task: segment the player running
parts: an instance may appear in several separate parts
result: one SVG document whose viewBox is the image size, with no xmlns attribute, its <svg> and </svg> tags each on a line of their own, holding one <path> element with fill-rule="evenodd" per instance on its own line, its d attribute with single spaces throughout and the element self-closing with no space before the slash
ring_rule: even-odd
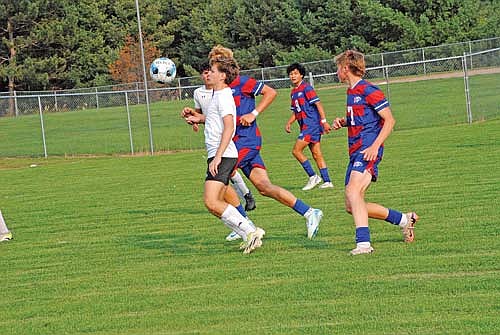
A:
<svg viewBox="0 0 500 335">
<path fill-rule="evenodd" d="M 342 127 L 348 127 L 349 162 L 345 178 L 345 203 L 346 209 L 353 217 L 356 228 L 356 248 L 351 251 L 351 255 L 367 254 L 375 251 L 371 245 L 370 232 L 368 225 L 368 218 L 384 220 L 400 227 L 405 242 L 413 242 L 415 237 L 414 232 L 414 227 L 419 218 L 415 211 L 404 214 L 398 211 L 384 207 L 376 203 L 365 202 L 364 195 L 371 182 L 376 182 L 378 174 L 378 165 L 382 158 L 384 149 L 384 142 L 390 134 L 395 123 L 389 104 L 383 93 L 378 87 L 363 79 L 366 67 L 363 53 L 351 50 L 347 50 L 334 58 L 337 65 L 337 75 L 340 81 L 348 84 L 346 116 L 342 118 L 336 118 L 333 123 L 333 127 L 336 131 Z"/>
</svg>

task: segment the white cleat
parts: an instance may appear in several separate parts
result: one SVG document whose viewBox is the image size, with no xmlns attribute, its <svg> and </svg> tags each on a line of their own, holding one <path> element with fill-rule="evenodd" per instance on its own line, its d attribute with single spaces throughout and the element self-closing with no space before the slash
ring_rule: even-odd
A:
<svg viewBox="0 0 500 335">
<path fill-rule="evenodd" d="M 233 231 L 226 236 L 226 241 L 234 241 L 242 238 L 241 237 L 241 236 L 234 231 Z"/>
<path fill-rule="evenodd" d="M 352 255 L 369 254 L 373 253 L 374 251 L 373 247 L 369 246 L 371 247 L 362 248 L 364 247 L 356 247 L 355 249 L 351 250 L 350 254 Z"/>
<path fill-rule="evenodd" d="M 323 212 L 319 209 L 312 209 L 312 213 L 307 217 L 306 227 L 307 225 L 307 238 L 312 239 L 316 236 L 319 229 L 319 225 L 323 215 Z"/>
<path fill-rule="evenodd" d="M 310 190 L 312 189 L 322 181 L 321 177 L 317 175 L 312 175 L 314 176 L 309 177 L 309 179 L 307 183 L 302 189 L 303 190 Z"/>
<path fill-rule="evenodd" d="M 406 215 L 407 219 L 407 224 L 403 226 L 401 226 L 401 231 L 403 236 L 404 242 L 409 243 L 413 242 L 415 237 L 414 232 L 414 227 L 418 220 L 419 220 L 419 216 L 414 212 L 410 212 L 402 215 Z"/>
<path fill-rule="evenodd" d="M 240 245 L 240 249 L 243 249 L 243 244 L 244 243 L 244 249 L 243 253 L 245 254 L 249 254 L 250 253 L 256 249 L 262 246 L 262 239 L 265 234 L 265 232 L 262 228 L 257 227 L 255 231 L 251 233 L 249 233 L 247 237 L 247 241 L 243 242 L 241 246 Z"/>
<path fill-rule="evenodd" d="M 332 182 L 327 182 L 323 183 L 323 184 L 319 186 L 320 189 L 333 188 L 334 186 Z"/>
</svg>

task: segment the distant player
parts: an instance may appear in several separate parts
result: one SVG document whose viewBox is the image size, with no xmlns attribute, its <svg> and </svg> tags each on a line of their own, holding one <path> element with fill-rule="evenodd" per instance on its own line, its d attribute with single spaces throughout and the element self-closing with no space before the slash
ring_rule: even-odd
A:
<svg viewBox="0 0 500 335">
<path fill-rule="evenodd" d="M 257 116 L 265 110 L 272 102 L 276 96 L 276 91 L 267 85 L 250 77 L 238 75 L 229 85 L 232 91 L 237 110 L 236 133 L 233 139 L 238 150 L 238 166 L 263 196 L 270 197 L 291 208 L 301 215 L 306 218 L 307 237 L 311 239 L 316 236 L 323 213 L 320 209 L 313 208 L 303 202 L 288 191 L 279 186 L 272 184 L 267 173 L 265 165 L 260 153 L 262 142 L 261 134 L 256 121 Z M 219 45 L 212 48 L 209 57 L 211 59 L 216 59 L 219 57 L 232 58 L 234 53 L 229 49 Z M 255 96 L 262 95 L 258 105 L 256 106 Z"/>
<path fill-rule="evenodd" d="M 13 235 L 12 234 L 9 230 L 5 222 L 2 214 L 0 210 L 0 242 L 2 242 L 9 241 L 13 239 Z"/>
<path fill-rule="evenodd" d="M 241 248 L 244 253 L 249 253 L 262 245 L 262 239 L 265 233 L 261 228 L 256 227 L 235 208 L 224 200 L 229 180 L 238 160 L 238 152 L 232 139 L 235 131 L 236 113 L 236 108 L 231 90 L 228 86 L 238 74 L 238 65 L 233 59 L 220 57 L 211 61 L 211 68 L 206 79 L 213 89 L 212 99 L 205 113 L 205 143 L 207 150 L 208 163 L 204 192 L 204 203 L 208 210 L 214 215 L 220 218 L 227 227 L 244 238 Z"/>
<path fill-rule="evenodd" d="M 348 50 L 334 58 L 337 65 L 337 73 L 339 80 L 349 85 L 347 92 L 347 101 L 346 116 L 342 118 L 336 118 L 333 123 L 333 127 L 336 131 L 342 127 L 348 127 L 349 162 L 345 179 L 345 201 L 346 209 L 353 217 L 356 228 L 356 248 L 351 251 L 351 255 L 366 254 L 375 251 L 371 245 L 370 232 L 368 225 L 368 218 L 384 220 L 400 227 L 405 242 L 414 242 L 414 227 L 419 218 L 415 211 L 404 214 L 398 211 L 386 208 L 376 203 L 365 202 L 364 196 L 371 182 L 377 181 L 378 173 L 378 164 L 382 159 L 384 148 L 383 144 L 393 129 L 395 122 L 388 102 L 380 89 L 362 78 L 366 68 L 363 54 L 352 50 Z"/>
<path fill-rule="evenodd" d="M 308 83 L 303 80 L 306 72 L 305 67 L 298 63 L 293 63 L 287 67 L 287 73 L 293 86 L 291 93 L 291 106 L 292 114 L 285 126 L 286 132 L 290 133 L 292 124 L 297 121 L 300 128 L 300 132 L 293 148 L 292 153 L 302 166 L 309 178 L 307 183 L 301 190 L 311 190 L 323 180 L 324 182 L 319 188 L 324 189 L 333 187 L 329 174 L 327 166 L 322 153 L 320 144 L 322 133 L 330 133 L 331 127 L 327 121 L 323 106 L 313 87 Z M 321 177 L 316 174 L 310 162 L 303 152 L 308 146 L 318 167 Z"/>
</svg>

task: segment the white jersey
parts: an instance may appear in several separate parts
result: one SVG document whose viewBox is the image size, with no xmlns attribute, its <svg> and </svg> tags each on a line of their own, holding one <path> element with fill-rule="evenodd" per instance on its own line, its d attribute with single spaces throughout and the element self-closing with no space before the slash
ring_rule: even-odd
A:
<svg viewBox="0 0 500 335">
<path fill-rule="evenodd" d="M 212 99 L 213 91 L 212 89 L 208 89 L 204 86 L 203 86 L 196 88 L 193 94 L 195 109 L 201 109 L 204 115 L 205 114 L 207 113 L 208 107 L 209 106 Z"/>
<path fill-rule="evenodd" d="M 207 148 L 208 158 L 214 157 L 220 144 L 224 128 L 223 117 L 229 115 L 233 115 L 233 121 L 234 129 L 236 128 L 236 106 L 232 94 L 232 90 L 228 87 L 217 91 L 213 91 L 213 95 L 210 103 L 205 113 L 205 127 L 204 131 L 206 148 Z M 221 157 L 238 158 L 238 152 L 232 139 Z M 235 129 L 233 130 L 232 137 L 234 136 Z"/>
</svg>

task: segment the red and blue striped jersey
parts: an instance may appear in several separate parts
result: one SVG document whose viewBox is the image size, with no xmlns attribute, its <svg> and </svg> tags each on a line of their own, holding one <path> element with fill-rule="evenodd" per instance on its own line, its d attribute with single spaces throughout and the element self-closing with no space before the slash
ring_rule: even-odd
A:
<svg viewBox="0 0 500 335">
<path fill-rule="evenodd" d="M 295 114 L 296 119 L 299 124 L 301 131 L 308 131 L 308 133 L 314 133 L 316 132 L 323 133 L 323 128 L 321 125 L 321 118 L 316 105 L 320 100 L 312 86 L 309 83 L 302 81 L 298 87 L 294 87 L 291 92 L 291 109 Z"/>
<path fill-rule="evenodd" d="M 347 88 L 347 96 L 346 125 L 348 128 L 348 136 L 349 154 L 351 155 L 368 147 L 373 143 L 381 131 L 383 124 L 383 120 L 378 113 L 385 108 L 389 107 L 389 103 L 386 99 L 383 92 L 376 86 L 362 78 L 353 88 Z"/>
<path fill-rule="evenodd" d="M 239 76 L 229 85 L 232 90 L 233 97 L 236 105 L 237 114 L 236 121 L 236 131 L 233 140 L 238 149 L 245 148 L 256 149 L 260 149 L 262 144 L 262 138 L 256 119 L 250 126 L 244 126 L 239 123 L 242 116 L 251 113 L 255 108 L 255 97 L 261 94 L 262 90 L 264 87 L 264 83 L 247 76 Z"/>
</svg>

